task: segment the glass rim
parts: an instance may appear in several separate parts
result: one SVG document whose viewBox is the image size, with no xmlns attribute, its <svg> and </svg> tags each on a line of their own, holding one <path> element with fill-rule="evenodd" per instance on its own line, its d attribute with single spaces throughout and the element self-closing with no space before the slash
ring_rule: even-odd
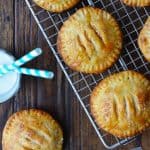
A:
<svg viewBox="0 0 150 150">
<path fill-rule="evenodd" d="M 9 88 L 6 92 L 1 94 L 0 97 L 0 104 L 6 102 L 7 101 L 16 94 L 20 87 L 21 74 L 17 72 L 16 73 L 16 80 L 11 88 Z M 13 57 L 13 58 L 15 62 L 15 57 L 5 50 L 4 49 L 0 49 L 0 51 L 2 51 L 11 57 Z"/>
</svg>

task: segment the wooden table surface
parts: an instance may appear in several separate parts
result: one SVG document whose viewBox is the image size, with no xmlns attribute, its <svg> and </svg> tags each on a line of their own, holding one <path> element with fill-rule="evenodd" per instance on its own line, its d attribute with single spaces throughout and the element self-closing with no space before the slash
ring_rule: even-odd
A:
<svg viewBox="0 0 150 150">
<path fill-rule="evenodd" d="M 95 132 L 72 90 L 60 68 L 55 59 L 53 55 L 50 51 L 46 42 L 38 28 L 25 3 L 24 0 L 0 0 L 0 48 L 6 49 L 10 52 L 17 58 L 18 58 L 26 53 L 30 50 L 36 47 L 40 47 L 44 50 L 44 54 L 35 60 L 25 66 L 30 67 L 35 67 L 45 69 L 49 69 L 55 72 L 55 80 L 47 80 L 36 78 L 23 76 L 21 82 L 21 87 L 19 91 L 13 98 L 6 102 L 0 105 L 0 140 L 1 142 L 2 131 L 5 124 L 9 116 L 15 112 L 24 109 L 34 108 L 38 108 L 46 111 L 50 113 L 61 125 L 63 129 L 65 141 L 64 142 L 64 150 L 103 150 L 105 149 L 102 144 L 99 140 Z M 150 146 L 150 135 L 148 131 L 145 134 L 143 142 L 144 147 L 148 150 Z M 126 150 L 134 147 L 134 143 L 120 148 L 118 149 L 122 150 Z"/>
</svg>

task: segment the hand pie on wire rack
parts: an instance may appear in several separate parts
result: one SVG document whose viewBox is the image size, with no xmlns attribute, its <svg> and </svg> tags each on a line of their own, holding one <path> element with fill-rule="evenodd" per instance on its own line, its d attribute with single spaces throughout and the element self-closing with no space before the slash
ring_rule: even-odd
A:
<svg viewBox="0 0 150 150">
<path fill-rule="evenodd" d="M 64 61 L 70 68 L 76 71 L 82 72 L 85 73 L 100 73 L 104 71 L 110 67 L 115 63 L 119 56 L 121 52 L 122 48 L 122 33 L 117 22 L 110 14 L 103 10 L 97 8 L 91 7 L 86 7 L 79 9 L 76 13 L 69 17 L 69 19 L 65 22 L 64 23 L 58 35 L 57 46 L 58 50 Z"/>
<path fill-rule="evenodd" d="M 66 10 L 72 7 L 77 4 L 80 0 L 33 0 L 36 4 L 46 10 L 53 12 L 61 12 Z"/>
<path fill-rule="evenodd" d="M 117 73 L 106 78 L 101 81 L 94 90 L 91 95 L 90 103 L 91 111 L 99 127 L 112 134 L 117 137 L 122 138 L 131 137 L 140 133 L 145 130 L 145 129 L 150 127 L 150 81 L 144 77 L 144 76 L 139 73 L 132 71 L 122 71 L 124 72 Z"/>
</svg>

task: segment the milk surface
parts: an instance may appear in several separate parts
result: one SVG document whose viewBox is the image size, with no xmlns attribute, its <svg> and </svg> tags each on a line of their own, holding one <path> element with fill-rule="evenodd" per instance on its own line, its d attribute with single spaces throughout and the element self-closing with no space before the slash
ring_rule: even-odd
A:
<svg viewBox="0 0 150 150">
<path fill-rule="evenodd" d="M 14 72 L 10 71 L 12 72 L 10 72 L 5 75 L 1 77 L 0 78 L 0 103 L 6 100 L 4 99 L 6 98 L 10 98 L 14 93 L 14 91 L 15 93 L 17 88 L 18 90 L 18 87 L 16 87 L 18 83 L 17 80 L 18 82 L 18 73 Z M 4 51 L 0 49 L 0 65 L 7 64 L 12 64 L 14 61 L 14 57 L 13 57 L 9 55 Z M 14 89 L 15 87 L 16 89 Z"/>
</svg>

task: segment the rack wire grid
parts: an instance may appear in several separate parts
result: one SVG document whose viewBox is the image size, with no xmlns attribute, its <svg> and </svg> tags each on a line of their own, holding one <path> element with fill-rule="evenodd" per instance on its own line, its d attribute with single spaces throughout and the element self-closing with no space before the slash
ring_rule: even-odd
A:
<svg viewBox="0 0 150 150">
<path fill-rule="evenodd" d="M 129 7 L 122 3 L 121 0 L 84 0 L 80 2 L 77 6 L 65 12 L 59 14 L 55 13 L 51 13 L 35 5 L 32 0 L 25 0 L 25 1 L 38 25 L 44 36 L 49 46 L 56 58 L 59 64 L 67 78 L 81 104 L 94 128 L 99 138 L 107 149 L 113 149 L 121 145 L 124 145 L 135 140 L 135 137 L 131 138 L 124 139 L 120 139 L 109 134 L 104 131 L 97 126 L 90 112 L 89 105 L 89 98 L 91 93 L 93 89 L 97 84 L 97 83 L 103 79 L 107 76 L 113 73 L 118 72 L 129 69 L 138 71 L 148 76 L 150 75 L 150 64 L 145 60 L 138 47 L 137 43 L 137 39 L 139 32 L 142 28 L 147 18 L 150 14 L 150 8 L 141 8 Z M 57 36 L 60 28 L 65 20 L 77 10 L 81 7 L 88 6 L 86 5 L 91 5 L 105 10 L 109 12 L 117 19 L 123 32 L 124 38 L 124 45 L 122 53 L 119 60 L 117 61 L 115 65 L 103 73 L 96 75 L 88 74 L 84 74 L 70 70 L 64 63 L 62 59 L 57 51 L 56 44 Z"/>
</svg>

